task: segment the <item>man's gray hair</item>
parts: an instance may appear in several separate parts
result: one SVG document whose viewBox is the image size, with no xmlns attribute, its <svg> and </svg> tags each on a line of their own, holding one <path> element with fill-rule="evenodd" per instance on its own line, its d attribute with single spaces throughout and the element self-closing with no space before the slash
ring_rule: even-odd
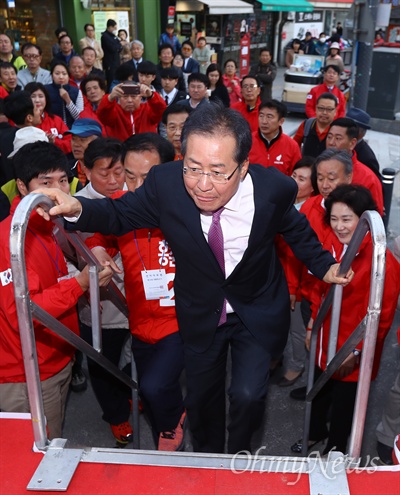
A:
<svg viewBox="0 0 400 495">
<path fill-rule="evenodd" d="M 136 44 L 140 46 L 143 51 L 144 49 L 144 45 L 141 41 L 136 39 L 137 40 L 133 40 L 130 45 L 130 47 L 131 49 L 133 45 Z"/>
<path fill-rule="evenodd" d="M 330 160 L 336 160 L 340 162 L 344 165 L 345 171 L 346 176 L 350 175 L 353 171 L 353 166 L 352 159 L 348 151 L 336 149 L 337 148 L 332 148 L 326 150 L 319 155 L 316 160 L 314 164 L 315 169 L 317 169 L 319 164 L 322 162 Z"/>
</svg>

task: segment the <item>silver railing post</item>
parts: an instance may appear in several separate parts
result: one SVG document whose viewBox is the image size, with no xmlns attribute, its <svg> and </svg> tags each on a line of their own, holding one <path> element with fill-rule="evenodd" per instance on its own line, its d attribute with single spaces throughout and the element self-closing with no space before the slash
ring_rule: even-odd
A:
<svg viewBox="0 0 400 495">
<path fill-rule="evenodd" d="M 23 199 L 16 210 L 12 220 L 10 235 L 10 255 L 16 308 L 17 312 L 23 358 L 34 436 L 36 447 L 40 450 L 44 450 L 50 444 L 47 437 L 38 363 L 28 284 L 25 263 L 25 251 L 24 251 L 26 232 L 29 217 L 36 205 L 41 204 L 52 206 L 52 201 L 45 196 L 37 195 Z"/>
<path fill-rule="evenodd" d="M 374 247 L 372 260 L 370 293 L 367 316 L 365 334 L 361 359 L 359 376 L 349 448 L 349 458 L 357 461 L 360 455 L 368 401 L 377 335 L 381 311 L 385 276 L 386 250 L 386 241 L 385 228 L 381 218 L 376 212 L 374 216 L 370 215 L 364 220 L 369 222 Z"/>
<path fill-rule="evenodd" d="M 84 353 L 132 389 L 137 404 L 137 384 L 135 374 L 131 378 L 101 354 L 101 327 L 99 318 L 93 333 L 94 346 L 92 347 L 81 338 L 30 300 L 28 283 L 25 262 L 25 243 L 26 231 L 30 215 L 36 206 L 40 205 L 46 209 L 51 207 L 55 204 L 46 196 L 32 193 L 22 199 L 15 212 L 12 220 L 10 234 L 10 247 L 11 267 L 23 358 L 34 434 L 34 439 L 36 446 L 39 450 L 46 450 L 50 443 L 47 437 L 38 363 L 34 330 L 33 317 L 38 321 Z M 77 233 L 67 233 L 64 229 L 62 219 L 56 217 L 53 221 L 74 247 L 79 255 L 89 264 L 89 276 L 91 297 L 95 293 L 93 300 L 96 306 L 92 305 L 92 316 L 100 313 L 100 302 L 98 282 L 98 270 L 102 268 L 98 261 L 84 243 Z M 125 298 L 112 280 L 106 289 L 109 298 L 124 315 L 129 316 Z M 137 426 L 135 433 L 135 444 L 139 445 L 138 411 L 137 407 L 133 409 L 134 422 Z"/>
<path fill-rule="evenodd" d="M 313 325 L 310 349 L 310 363 L 308 376 L 304 427 L 302 445 L 302 453 L 305 457 L 308 452 L 308 444 L 311 415 L 312 400 L 360 341 L 364 339 L 363 351 L 361 355 L 361 362 L 349 449 L 349 457 L 357 462 L 360 455 L 370 384 L 383 292 L 385 265 L 386 237 L 384 225 L 382 219 L 376 211 L 365 211 L 361 217 L 341 264 L 339 268 L 339 275 L 346 274 L 352 263 L 367 232 L 371 231 L 373 247 L 373 252 L 369 303 L 366 316 L 349 337 L 339 351 L 336 351 L 342 291 L 336 294 L 337 286 L 331 287 Z M 329 354 L 327 368 L 314 384 L 314 371 L 318 332 L 325 317 L 333 301 L 336 303 L 332 309 L 331 320 L 335 326 L 333 334 L 329 336 L 328 350 L 335 354 L 329 361 Z"/>
</svg>

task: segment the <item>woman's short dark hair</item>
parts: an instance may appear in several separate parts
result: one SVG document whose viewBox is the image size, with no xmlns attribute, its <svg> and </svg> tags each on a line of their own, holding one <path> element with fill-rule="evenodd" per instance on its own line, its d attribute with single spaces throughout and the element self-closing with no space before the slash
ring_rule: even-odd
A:
<svg viewBox="0 0 400 495">
<path fill-rule="evenodd" d="M 345 203 L 359 218 L 365 211 L 372 210 L 377 211 L 377 206 L 370 191 L 363 186 L 354 184 L 347 184 L 345 185 L 341 185 L 334 189 L 325 200 L 325 209 L 326 207 L 325 221 L 329 224 L 333 205 L 336 203 Z"/>
<path fill-rule="evenodd" d="M 55 59 L 56 60 L 53 60 L 50 67 L 50 71 L 51 75 L 52 75 L 54 71 L 56 66 L 63 66 L 66 70 L 69 75 L 69 70 L 68 66 L 64 61 Z"/>
<path fill-rule="evenodd" d="M 183 156 L 186 152 L 187 142 L 190 135 L 201 135 L 207 137 L 213 137 L 232 136 L 235 140 L 236 144 L 233 159 L 238 165 L 242 165 L 244 161 L 248 159 L 249 154 L 252 144 L 252 139 L 250 127 L 246 119 L 238 112 L 229 108 L 224 107 L 223 105 L 216 102 L 211 102 L 207 105 L 201 106 L 189 115 L 184 125 L 181 139 L 182 143 L 181 147 Z"/>
<path fill-rule="evenodd" d="M 39 82 L 29 82 L 24 88 L 24 90 L 28 92 L 31 95 L 35 92 L 39 90 L 42 91 L 45 96 L 46 100 L 46 104 L 44 110 L 46 112 L 51 116 L 53 115 L 51 111 L 51 99 L 49 94 L 47 90 L 43 84 Z"/>
<path fill-rule="evenodd" d="M 235 67 L 236 68 L 237 68 L 237 64 L 235 60 L 233 59 L 227 59 L 224 63 L 224 68 L 226 68 L 226 65 L 230 62 L 234 63 Z"/>
<path fill-rule="evenodd" d="M 296 162 L 296 163 L 293 168 L 293 171 L 298 169 L 301 168 L 308 168 L 312 169 L 314 164 L 315 158 L 311 156 L 305 156 Z"/>
</svg>

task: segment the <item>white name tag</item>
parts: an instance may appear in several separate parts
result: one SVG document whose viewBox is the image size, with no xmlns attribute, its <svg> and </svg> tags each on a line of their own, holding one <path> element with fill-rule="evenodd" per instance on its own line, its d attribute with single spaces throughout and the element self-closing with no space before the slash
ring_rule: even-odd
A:
<svg viewBox="0 0 400 495">
<path fill-rule="evenodd" d="M 157 269 L 153 270 L 141 271 L 146 300 L 153 300 L 169 298 L 168 289 L 168 284 L 165 269 Z"/>
</svg>

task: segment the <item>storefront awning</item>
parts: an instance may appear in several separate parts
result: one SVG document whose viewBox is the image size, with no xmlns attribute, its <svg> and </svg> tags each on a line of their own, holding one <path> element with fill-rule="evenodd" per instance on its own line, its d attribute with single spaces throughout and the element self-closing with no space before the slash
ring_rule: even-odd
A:
<svg viewBox="0 0 400 495">
<path fill-rule="evenodd" d="M 305 0 L 258 0 L 262 5 L 262 11 L 288 11 L 309 12 L 313 11 L 314 7 L 311 3 Z"/>
<path fill-rule="evenodd" d="M 253 6 L 243 1 L 239 0 L 198 0 L 209 7 L 209 13 L 213 15 L 236 14 L 253 14 L 254 10 Z"/>
</svg>

